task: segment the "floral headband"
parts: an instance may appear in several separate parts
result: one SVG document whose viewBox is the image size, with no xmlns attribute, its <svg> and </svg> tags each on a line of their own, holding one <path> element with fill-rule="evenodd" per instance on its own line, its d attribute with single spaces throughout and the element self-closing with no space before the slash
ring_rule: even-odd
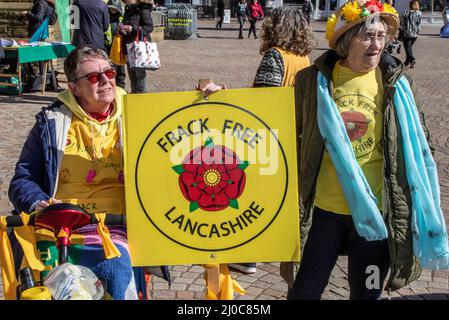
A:
<svg viewBox="0 0 449 320">
<path fill-rule="evenodd" d="M 326 25 L 326 32 L 325 37 L 330 43 L 335 42 L 335 34 L 338 30 L 338 37 L 357 23 L 374 15 L 389 16 L 394 15 L 397 21 L 398 13 L 393 7 L 385 3 L 375 0 L 366 1 L 362 0 L 357 1 L 353 0 L 354 1 L 349 1 L 341 7 L 336 14 L 331 14 L 328 19 Z"/>
</svg>

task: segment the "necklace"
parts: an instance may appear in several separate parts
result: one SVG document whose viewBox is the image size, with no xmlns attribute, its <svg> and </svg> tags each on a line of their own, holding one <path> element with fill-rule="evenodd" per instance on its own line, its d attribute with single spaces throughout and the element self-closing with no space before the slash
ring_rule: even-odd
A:
<svg viewBox="0 0 449 320">
<path fill-rule="evenodd" d="M 109 113 L 103 125 L 101 125 L 99 132 L 102 138 L 99 146 L 99 150 L 98 151 L 95 145 L 94 129 L 93 120 L 91 117 L 91 136 L 92 154 L 91 158 L 92 162 L 92 167 L 88 172 L 86 178 L 86 182 L 91 183 L 101 168 L 100 158 L 103 147 L 104 140 L 106 136 L 108 127 L 107 128 L 107 123 L 109 119 L 110 113 Z M 104 126 L 106 128 L 104 134 L 102 133 L 103 129 Z"/>
</svg>

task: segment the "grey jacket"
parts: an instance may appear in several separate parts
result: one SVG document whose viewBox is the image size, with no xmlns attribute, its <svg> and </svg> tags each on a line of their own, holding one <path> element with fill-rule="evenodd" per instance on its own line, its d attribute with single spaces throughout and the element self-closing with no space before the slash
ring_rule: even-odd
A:
<svg viewBox="0 0 449 320">
<path fill-rule="evenodd" d="M 401 30 L 403 37 L 412 38 L 416 38 L 420 32 L 421 17 L 422 15 L 421 11 L 417 10 L 406 10 L 401 18 Z"/>
</svg>

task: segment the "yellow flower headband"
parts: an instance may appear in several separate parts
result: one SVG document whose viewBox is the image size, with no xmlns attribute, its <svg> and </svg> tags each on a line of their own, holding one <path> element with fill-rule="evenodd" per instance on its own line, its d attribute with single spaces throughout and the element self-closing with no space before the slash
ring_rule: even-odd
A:
<svg viewBox="0 0 449 320">
<path fill-rule="evenodd" d="M 394 16 L 399 23 L 397 11 L 391 6 L 385 3 L 384 4 L 377 0 L 372 0 L 368 1 L 362 0 L 355 1 L 349 1 L 338 10 L 337 14 L 331 14 L 327 20 L 325 37 L 330 43 L 335 42 L 336 39 L 334 39 L 336 31 L 343 29 L 346 31 L 355 24 L 373 15 L 378 14 L 385 16 Z M 339 32 L 339 36 L 345 32 Z"/>
</svg>

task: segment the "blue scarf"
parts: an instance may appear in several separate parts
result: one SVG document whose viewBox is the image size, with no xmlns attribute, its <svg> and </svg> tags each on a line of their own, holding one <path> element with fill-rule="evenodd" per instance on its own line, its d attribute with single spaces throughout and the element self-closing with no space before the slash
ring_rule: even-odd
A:
<svg viewBox="0 0 449 320">
<path fill-rule="evenodd" d="M 410 87 L 405 77 L 401 77 L 395 86 L 396 90 L 394 101 L 402 137 L 405 163 L 408 183 L 411 189 L 412 201 L 412 225 L 414 254 L 419 260 L 422 268 L 437 270 L 449 269 L 449 256 L 448 237 L 444 219 L 440 205 L 440 193 L 437 174 L 437 169 L 420 123 L 418 113 Z M 338 109 L 329 92 L 327 80 L 320 71 L 318 77 L 318 126 L 326 147 L 336 171 L 344 195 L 350 209 L 357 233 L 369 241 L 379 240 L 387 238 L 387 229 L 377 206 L 377 201 L 360 167 L 355 158 L 350 140 Z"/>
</svg>

